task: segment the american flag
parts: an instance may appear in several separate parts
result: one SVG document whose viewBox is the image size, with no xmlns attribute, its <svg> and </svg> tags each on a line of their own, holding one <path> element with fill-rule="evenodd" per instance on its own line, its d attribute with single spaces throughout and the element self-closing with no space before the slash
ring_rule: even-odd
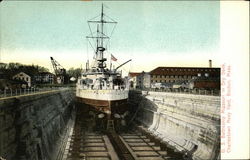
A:
<svg viewBox="0 0 250 160">
<path fill-rule="evenodd" d="M 111 54 L 111 60 L 116 61 L 118 60 Z"/>
</svg>

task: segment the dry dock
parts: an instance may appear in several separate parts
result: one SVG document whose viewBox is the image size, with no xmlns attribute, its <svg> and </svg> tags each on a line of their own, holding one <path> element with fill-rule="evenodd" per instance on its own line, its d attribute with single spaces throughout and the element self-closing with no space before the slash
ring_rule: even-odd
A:
<svg viewBox="0 0 250 160">
<path fill-rule="evenodd" d="M 124 126 L 114 120 L 114 123 L 109 122 L 109 127 L 105 126 L 106 122 L 101 119 L 95 119 L 92 113 L 85 109 L 78 110 L 75 105 L 75 91 L 70 89 L 65 89 L 61 90 L 25 95 L 8 97 L 0 99 L 0 157 L 10 160 L 20 159 L 21 160 L 66 160 L 89 159 L 96 160 L 100 159 L 121 160 L 127 160 L 134 159 L 138 160 L 183 159 L 197 160 L 202 159 L 219 159 L 220 143 L 220 96 L 215 96 L 160 92 L 150 92 L 130 91 L 128 105 L 129 103 L 130 113 L 125 119 L 128 125 Z"/>
</svg>

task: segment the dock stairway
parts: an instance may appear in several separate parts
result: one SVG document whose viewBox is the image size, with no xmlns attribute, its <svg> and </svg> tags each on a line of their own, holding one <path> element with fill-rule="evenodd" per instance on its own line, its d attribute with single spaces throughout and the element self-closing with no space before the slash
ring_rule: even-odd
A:
<svg viewBox="0 0 250 160">
<path fill-rule="evenodd" d="M 107 130 L 112 131 L 114 131 L 114 120 L 108 120 L 107 123 Z"/>
</svg>

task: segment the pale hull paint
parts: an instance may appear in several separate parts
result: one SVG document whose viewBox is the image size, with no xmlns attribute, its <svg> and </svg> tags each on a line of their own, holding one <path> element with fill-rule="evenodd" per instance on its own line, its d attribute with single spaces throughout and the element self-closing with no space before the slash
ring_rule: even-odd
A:
<svg viewBox="0 0 250 160">
<path fill-rule="evenodd" d="M 82 97 L 76 97 L 77 107 L 85 107 L 87 106 L 98 112 L 100 112 L 112 115 L 115 113 L 122 114 L 128 110 L 128 106 L 127 99 L 112 101 L 97 100 L 81 98 Z"/>
<path fill-rule="evenodd" d="M 78 97 L 89 99 L 101 100 L 112 101 L 126 99 L 128 98 L 128 92 L 130 92 L 126 89 L 122 90 L 98 90 L 82 89 L 77 89 L 76 94 L 77 98 Z"/>
<path fill-rule="evenodd" d="M 128 96 L 128 90 L 92 90 L 78 89 L 76 94 L 76 98 L 77 106 L 81 108 L 81 107 L 85 107 L 87 106 L 98 112 L 100 112 L 112 115 L 115 113 L 122 114 L 128 110 L 128 102 L 127 104 Z"/>
</svg>

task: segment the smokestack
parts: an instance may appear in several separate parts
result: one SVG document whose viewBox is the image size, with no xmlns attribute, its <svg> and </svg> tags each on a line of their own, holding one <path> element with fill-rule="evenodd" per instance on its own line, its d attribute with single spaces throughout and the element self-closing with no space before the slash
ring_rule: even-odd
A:
<svg viewBox="0 0 250 160">
<path fill-rule="evenodd" d="M 212 68 L 212 60 L 209 60 L 209 68 Z"/>
</svg>

